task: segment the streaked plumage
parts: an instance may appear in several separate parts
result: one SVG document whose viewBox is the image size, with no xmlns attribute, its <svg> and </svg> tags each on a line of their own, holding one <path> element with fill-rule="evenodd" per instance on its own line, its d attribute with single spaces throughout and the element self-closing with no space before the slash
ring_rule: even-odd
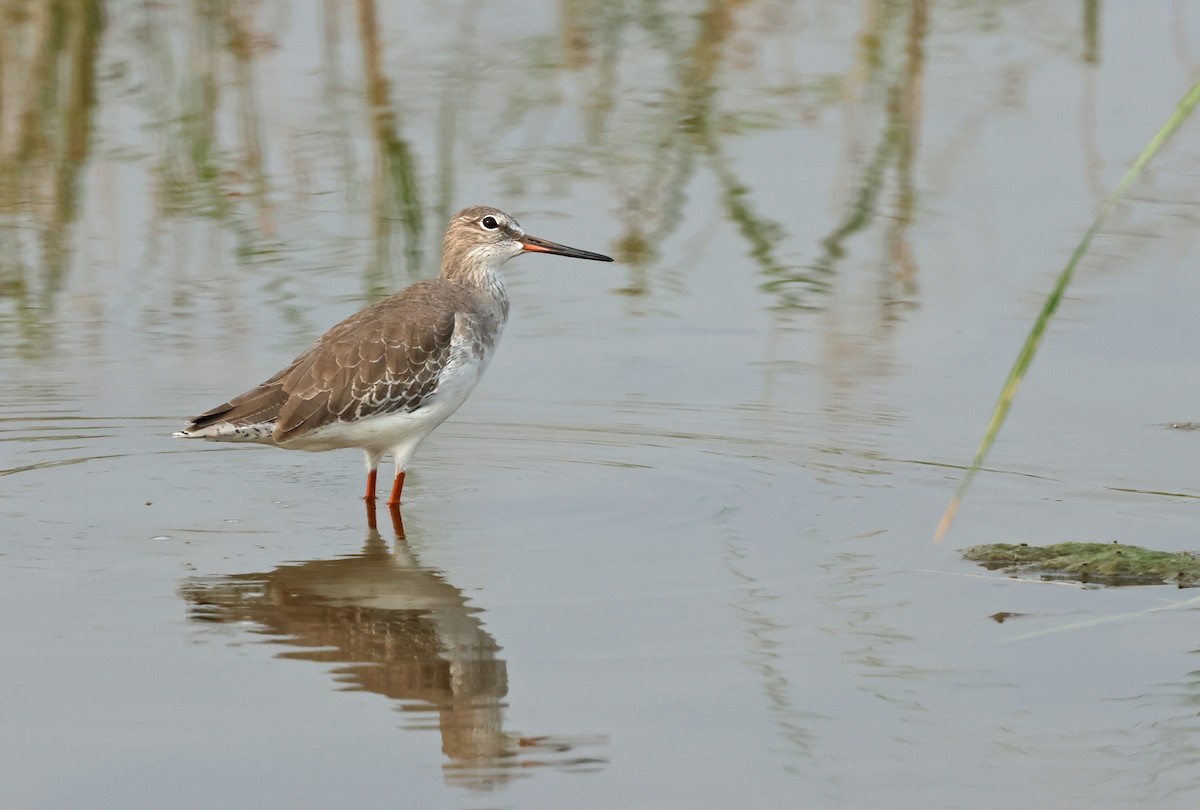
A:
<svg viewBox="0 0 1200 810">
<path fill-rule="evenodd" d="M 193 419 L 177 436 L 222 441 L 263 443 L 283 448 L 316 451 L 355 446 L 365 452 L 368 471 L 367 500 L 374 498 L 377 465 L 384 454 L 395 455 L 396 476 L 389 504 L 398 504 L 406 467 L 420 442 L 463 403 L 482 375 L 508 318 L 509 302 L 499 269 L 505 262 L 524 251 L 542 252 L 600 261 L 613 261 L 606 256 L 570 248 L 525 234 L 515 219 L 494 207 L 472 206 L 458 213 L 450 222 L 444 239 L 440 277 L 419 282 L 355 314 L 333 327 L 284 369 L 256 387 Z"/>
</svg>

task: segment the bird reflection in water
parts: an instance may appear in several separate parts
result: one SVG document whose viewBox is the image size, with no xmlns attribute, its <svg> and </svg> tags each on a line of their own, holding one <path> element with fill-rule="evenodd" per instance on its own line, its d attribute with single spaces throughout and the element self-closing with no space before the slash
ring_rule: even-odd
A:
<svg viewBox="0 0 1200 810">
<path fill-rule="evenodd" d="M 293 648 L 278 657 L 341 665 L 331 673 L 350 689 L 377 693 L 401 702 L 403 712 L 436 711 L 443 752 L 449 760 L 443 767 L 447 782 L 476 790 L 494 790 L 535 765 L 574 770 L 595 770 L 607 763 L 605 758 L 578 756 L 576 748 L 606 744 L 606 737 L 526 737 L 503 730 L 507 674 L 505 661 L 498 657 L 500 647 L 482 625 L 481 613 L 440 571 L 422 566 L 405 538 L 398 510 L 390 510 L 396 537 L 394 550 L 382 539 L 371 511 L 364 549 L 354 556 L 279 566 L 273 572 L 186 579 L 181 588 L 193 621 L 223 623 L 248 622 Z"/>
</svg>

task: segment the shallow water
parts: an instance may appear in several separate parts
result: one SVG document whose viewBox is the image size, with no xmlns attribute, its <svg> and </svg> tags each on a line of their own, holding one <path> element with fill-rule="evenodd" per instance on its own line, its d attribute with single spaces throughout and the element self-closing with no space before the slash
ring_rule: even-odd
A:
<svg viewBox="0 0 1200 810">
<path fill-rule="evenodd" d="M 1200 779 L 1200 730 L 1193 591 L 1159 588 L 1095 589 L 1007 579 L 960 560 L 957 549 L 982 542 L 1117 540 L 1169 551 L 1197 549 L 1196 433 L 1166 426 L 1200 419 L 1195 306 L 1199 129 L 1186 124 L 1094 243 L 946 544 L 930 541 L 1026 331 L 1094 212 L 1196 76 L 1200 15 L 1187 4 L 1068 3 L 388 4 L 266 1 L 181 4 L 8 2 L 0 41 L 0 610 L 8 619 L 0 651 L 0 795 L 10 807 L 412 806 L 416 807 L 1195 806 Z M 377 532 L 364 520 L 359 453 L 304 454 L 173 441 L 184 420 L 269 376 L 336 320 L 434 269 L 444 221 L 475 201 L 512 210 L 530 233 L 618 257 L 614 266 L 532 256 L 506 266 L 514 314 L 489 373 L 467 404 L 420 448 L 405 488 L 402 541 L 381 511 Z"/>
</svg>

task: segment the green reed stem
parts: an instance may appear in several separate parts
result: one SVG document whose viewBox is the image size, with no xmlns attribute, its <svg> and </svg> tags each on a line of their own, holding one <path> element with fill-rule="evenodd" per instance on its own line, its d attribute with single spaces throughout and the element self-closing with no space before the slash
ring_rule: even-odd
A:
<svg viewBox="0 0 1200 810">
<path fill-rule="evenodd" d="M 993 411 L 983 438 L 968 470 L 941 519 L 934 539 L 939 542 L 945 537 L 966 492 L 983 463 L 1007 416 L 1018 388 L 1040 344 L 1048 324 L 1057 309 L 1078 265 L 1107 216 L 1142 172 L 1184 121 L 1190 116 L 1200 99 L 1200 80 L 1191 88 L 1168 119 L 1148 144 L 1114 190 L 1104 201 L 1097 215 L 1058 277 L 1054 286 L 1023 345 L 1015 363 L 1008 375 Z"/>
</svg>

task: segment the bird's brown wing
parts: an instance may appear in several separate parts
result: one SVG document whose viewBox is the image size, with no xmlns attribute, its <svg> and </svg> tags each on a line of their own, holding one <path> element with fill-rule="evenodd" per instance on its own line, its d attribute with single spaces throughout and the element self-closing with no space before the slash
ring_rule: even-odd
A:
<svg viewBox="0 0 1200 810">
<path fill-rule="evenodd" d="M 449 360 L 456 319 L 454 306 L 448 306 L 444 297 L 410 290 L 359 313 L 332 329 L 294 363 L 282 383 L 288 398 L 280 410 L 274 433 L 275 441 L 282 443 L 334 421 L 351 421 L 375 414 L 416 410 L 436 389 L 438 377 Z"/>
<path fill-rule="evenodd" d="M 252 424 L 274 421 L 273 441 L 281 444 L 335 421 L 349 421 L 373 414 L 416 410 L 436 389 L 438 377 L 450 359 L 457 312 L 471 310 L 465 291 L 435 280 L 418 283 L 395 295 L 361 311 L 334 326 L 286 368 L 257 387 L 194 419 L 189 430 L 217 423 Z"/>
<path fill-rule="evenodd" d="M 269 423 L 274 421 L 287 398 L 282 389 L 282 379 L 291 367 L 281 371 L 268 380 L 248 391 L 192 419 L 186 428 L 186 432 L 198 431 L 216 424 L 227 423 L 238 425 L 253 425 Z"/>
</svg>

